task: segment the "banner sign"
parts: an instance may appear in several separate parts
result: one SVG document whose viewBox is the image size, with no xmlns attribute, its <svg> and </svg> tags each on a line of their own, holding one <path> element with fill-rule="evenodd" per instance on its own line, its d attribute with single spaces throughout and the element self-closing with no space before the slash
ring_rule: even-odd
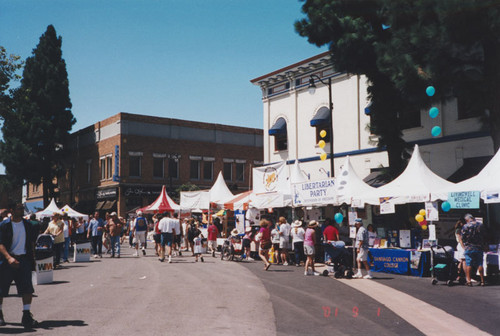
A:
<svg viewBox="0 0 500 336">
<path fill-rule="evenodd" d="M 293 184 L 293 206 L 299 206 L 325 205 L 334 203 L 336 193 L 335 192 L 335 184 L 334 179 L 329 179 L 325 180 L 311 182 L 305 182 L 301 183 Z"/>
<path fill-rule="evenodd" d="M 370 249 L 374 261 L 372 271 L 379 272 L 398 274 L 409 275 L 410 256 L 410 252 L 405 250 L 389 249 Z"/>
<path fill-rule="evenodd" d="M 491 203 L 500 203 L 500 193 L 498 192 L 486 192 L 484 196 L 483 195 L 484 203 L 488 204 Z"/>
<path fill-rule="evenodd" d="M 470 191 L 468 192 L 450 192 L 448 195 L 448 201 L 450 204 L 452 209 L 479 209 L 480 191 Z"/>
<path fill-rule="evenodd" d="M 380 207 L 380 214 L 388 214 L 395 213 L 395 205 L 392 201 L 393 197 L 381 197 L 380 199 L 379 197 Z"/>
<path fill-rule="evenodd" d="M 119 153 L 119 145 L 115 145 L 115 149 L 114 158 L 115 159 L 114 172 L 112 179 L 115 182 L 120 182 L 119 169 L 119 158 L 120 160 Z"/>
<path fill-rule="evenodd" d="M 253 190 L 256 194 L 260 193 L 277 192 L 285 194 L 290 194 L 289 169 L 284 169 L 287 167 L 285 161 L 279 163 L 261 167 L 253 168 Z"/>
</svg>

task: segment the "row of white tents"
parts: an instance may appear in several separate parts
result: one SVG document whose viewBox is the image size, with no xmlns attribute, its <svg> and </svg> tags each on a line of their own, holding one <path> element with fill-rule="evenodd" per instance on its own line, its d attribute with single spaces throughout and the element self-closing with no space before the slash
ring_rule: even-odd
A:
<svg viewBox="0 0 500 336">
<path fill-rule="evenodd" d="M 49 217 L 53 216 L 54 213 L 64 214 L 68 214 L 69 217 L 72 217 L 77 218 L 82 217 L 86 220 L 88 220 L 89 216 L 78 212 L 67 205 L 66 205 L 61 208 L 58 207 L 54 199 L 52 199 L 49 205 L 44 209 L 40 211 L 35 213 L 38 220 L 44 217 Z"/>
<path fill-rule="evenodd" d="M 415 145 L 414 151 L 404 172 L 394 180 L 378 188 L 374 188 L 363 181 L 355 172 L 348 156 L 342 167 L 339 175 L 333 183 L 333 196 L 326 199 L 318 198 L 316 202 L 306 204 L 313 206 L 338 205 L 345 204 L 360 207 L 366 204 L 379 205 L 383 202 L 389 202 L 395 204 L 416 203 L 441 200 L 446 201 L 451 193 L 476 191 L 481 193 L 481 198 L 487 203 L 500 203 L 500 151 L 495 155 L 479 174 L 467 180 L 457 183 L 450 182 L 433 173 L 422 159 L 418 146 Z M 235 196 L 230 192 L 225 183 L 221 172 L 211 190 L 188 192 L 181 192 L 181 198 L 180 205 L 181 209 L 207 209 L 212 206 L 229 209 L 246 209 L 250 207 L 261 209 L 275 207 L 298 206 L 304 205 L 297 201 L 295 191 L 301 186 L 308 187 L 318 183 L 311 183 L 297 161 L 287 168 L 285 162 L 253 169 L 254 189 Z M 272 183 L 276 186 L 273 190 L 265 189 Z M 319 185 L 330 185 L 324 182 Z"/>
</svg>

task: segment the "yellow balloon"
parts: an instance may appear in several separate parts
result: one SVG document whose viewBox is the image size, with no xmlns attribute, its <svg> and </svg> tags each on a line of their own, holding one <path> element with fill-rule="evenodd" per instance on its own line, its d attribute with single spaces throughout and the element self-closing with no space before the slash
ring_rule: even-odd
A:
<svg viewBox="0 0 500 336">
<path fill-rule="evenodd" d="M 322 138 L 326 137 L 327 133 L 325 130 L 321 130 L 320 133 L 320 137 L 322 137 Z"/>
<path fill-rule="evenodd" d="M 326 160 L 327 156 L 327 154 L 326 153 L 322 153 L 320 156 L 320 158 L 322 161 Z"/>
<path fill-rule="evenodd" d="M 423 225 L 420 227 L 424 230 L 427 230 L 427 225 Z"/>
<path fill-rule="evenodd" d="M 415 216 L 416 221 L 420 223 L 421 222 L 425 219 L 424 218 L 422 215 L 418 214 Z"/>
<path fill-rule="evenodd" d="M 326 143 L 325 142 L 324 140 L 320 140 L 318 143 L 318 144 L 320 148 L 324 148 Z"/>
<path fill-rule="evenodd" d="M 419 212 L 420 215 L 425 217 L 426 215 L 426 211 L 423 209 L 422 208 Z"/>
</svg>

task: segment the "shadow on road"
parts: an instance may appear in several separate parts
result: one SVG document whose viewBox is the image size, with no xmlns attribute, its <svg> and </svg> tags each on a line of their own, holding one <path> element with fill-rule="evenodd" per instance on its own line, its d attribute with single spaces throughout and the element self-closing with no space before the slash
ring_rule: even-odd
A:
<svg viewBox="0 0 500 336">
<path fill-rule="evenodd" d="M 43 284 L 36 285 L 39 286 L 49 286 L 61 284 L 68 283 L 70 283 L 70 281 L 52 281 L 54 282 Z"/>
<path fill-rule="evenodd" d="M 39 326 L 35 329 L 31 330 L 25 330 L 21 323 L 8 323 L 6 327 L 0 327 L 0 334 L 18 334 L 25 333 L 36 332 L 41 329 L 50 330 L 56 328 L 72 326 L 79 327 L 83 327 L 88 325 L 84 321 L 80 320 L 50 320 L 46 321 L 39 322 Z"/>
</svg>

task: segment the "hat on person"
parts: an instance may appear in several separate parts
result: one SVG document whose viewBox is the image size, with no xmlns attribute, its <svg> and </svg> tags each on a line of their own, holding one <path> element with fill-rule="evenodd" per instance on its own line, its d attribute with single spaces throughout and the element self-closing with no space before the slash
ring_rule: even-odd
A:
<svg viewBox="0 0 500 336">
<path fill-rule="evenodd" d="M 362 224 L 362 219 L 360 218 L 356 218 L 355 220 L 355 224 Z"/>
<path fill-rule="evenodd" d="M 117 213 L 115 212 L 113 212 L 109 215 L 112 216 L 117 216 Z"/>
<path fill-rule="evenodd" d="M 238 235 L 239 233 L 239 232 L 236 228 L 231 231 L 231 235 Z"/>
<path fill-rule="evenodd" d="M 245 232 L 251 232 L 252 230 L 251 226 L 247 226 L 245 229 Z"/>
<path fill-rule="evenodd" d="M 143 212 L 139 210 L 138 212 L 137 210 L 137 215 L 142 216 L 143 214 Z"/>
<path fill-rule="evenodd" d="M 474 216 L 473 216 L 469 213 L 468 213 L 463 217 L 467 220 L 467 219 L 471 219 L 474 220 L 475 219 Z"/>
<path fill-rule="evenodd" d="M 318 222 L 315 220 L 311 220 L 308 225 L 308 227 L 313 228 L 313 227 L 317 227 L 318 226 Z"/>
<path fill-rule="evenodd" d="M 291 226 L 294 228 L 297 228 L 302 226 L 302 223 L 298 220 L 297 220 L 293 222 Z"/>
</svg>

